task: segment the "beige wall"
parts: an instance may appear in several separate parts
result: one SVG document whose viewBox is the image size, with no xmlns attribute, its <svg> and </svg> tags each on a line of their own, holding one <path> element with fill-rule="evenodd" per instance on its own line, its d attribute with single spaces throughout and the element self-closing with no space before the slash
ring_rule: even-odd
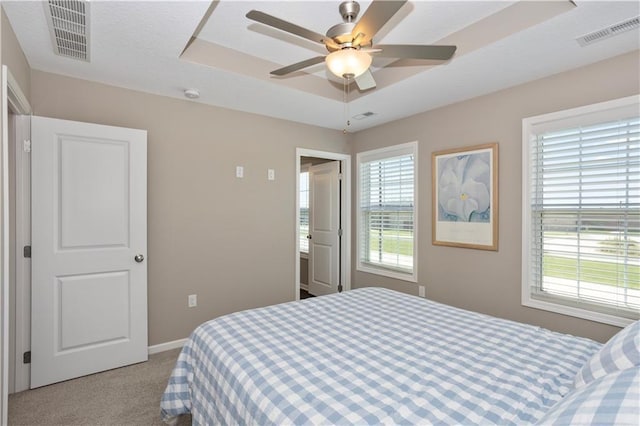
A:
<svg viewBox="0 0 640 426">
<path fill-rule="evenodd" d="M 26 97 L 30 99 L 31 86 L 30 77 L 31 70 L 28 62 L 19 44 L 15 34 L 7 17 L 3 9 L 1 13 L 2 26 L 1 30 L 2 36 L 2 52 L 1 56 L 3 65 L 7 65 Z"/>
<path fill-rule="evenodd" d="M 295 299 L 295 193 L 296 147 L 348 153 L 346 137 L 340 132 L 204 105 L 189 101 L 167 98 L 46 73 L 34 70 L 32 74 L 32 106 L 36 115 L 148 130 L 148 197 L 149 343 L 153 345 L 187 337 L 200 322 L 231 312 Z M 198 308 L 187 308 L 187 295 L 198 293 Z M 235 178 L 236 165 L 244 165 L 244 179 Z M 275 169 L 276 181 L 267 181 L 267 168 Z"/>
<path fill-rule="evenodd" d="M 357 152 L 415 140 L 419 142 L 418 166 L 419 170 L 418 200 L 418 249 L 419 285 L 425 285 L 428 298 L 456 306 L 497 316 L 538 325 L 551 329 L 604 341 L 617 331 L 615 327 L 521 306 L 521 147 L 522 143 L 521 128 L 522 119 L 526 117 L 603 101 L 639 93 L 640 57 L 636 51 L 612 59 L 488 95 L 452 105 L 357 133 L 352 138 L 352 153 L 354 160 Z M 440 150 L 490 142 L 499 142 L 499 252 L 437 246 L 431 245 L 431 152 Z M 354 261 L 354 288 L 375 285 L 417 294 L 417 284 L 400 281 L 355 271 Z"/>
</svg>

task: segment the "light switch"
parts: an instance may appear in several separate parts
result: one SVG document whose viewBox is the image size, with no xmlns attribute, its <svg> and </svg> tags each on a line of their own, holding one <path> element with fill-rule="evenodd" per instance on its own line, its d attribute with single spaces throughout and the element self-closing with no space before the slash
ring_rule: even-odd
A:
<svg viewBox="0 0 640 426">
<path fill-rule="evenodd" d="M 243 166 L 237 166 L 236 169 L 236 177 L 239 178 L 243 178 L 244 169 Z"/>
<path fill-rule="evenodd" d="M 197 294 L 192 294 L 188 296 L 188 307 L 196 307 L 197 305 Z"/>
</svg>

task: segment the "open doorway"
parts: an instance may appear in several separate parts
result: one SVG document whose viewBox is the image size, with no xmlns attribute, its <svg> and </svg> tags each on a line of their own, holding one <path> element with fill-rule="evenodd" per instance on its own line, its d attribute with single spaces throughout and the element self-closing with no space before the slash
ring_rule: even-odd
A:
<svg viewBox="0 0 640 426">
<path fill-rule="evenodd" d="M 350 242 L 351 228 L 350 224 L 351 186 L 351 155 L 298 148 L 296 152 L 296 193 L 295 200 L 296 216 L 295 229 L 296 240 L 295 263 L 295 299 L 328 294 L 350 289 Z"/>
<path fill-rule="evenodd" d="M 1 217 L 0 226 L 0 302 L 0 386 L 1 390 L 0 407 L 0 423 L 7 424 L 7 407 L 9 390 L 15 388 L 15 383 L 21 376 L 14 370 L 16 341 L 22 337 L 16 333 L 15 322 L 19 316 L 16 309 L 16 305 L 18 296 L 13 285 L 19 272 L 14 266 L 17 258 L 14 244 L 17 239 L 15 226 L 16 210 L 16 193 L 14 184 L 16 180 L 14 156 L 17 151 L 15 141 L 28 139 L 28 135 L 21 130 L 28 129 L 28 115 L 31 111 L 29 103 L 18 83 L 6 66 L 1 67 L 1 117 L 2 125 L 0 178 Z"/>
</svg>

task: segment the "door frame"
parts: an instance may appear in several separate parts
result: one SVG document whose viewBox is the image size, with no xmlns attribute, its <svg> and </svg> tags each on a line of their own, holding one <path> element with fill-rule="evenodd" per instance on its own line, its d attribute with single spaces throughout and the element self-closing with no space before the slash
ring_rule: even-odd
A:
<svg viewBox="0 0 640 426">
<path fill-rule="evenodd" d="M 342 182 L 341 201 L 341 216 L 342 230 L 340 262 L 341 262 L 341 275 L 340 280 L 343 287 L 343 291 L 347 291 L 351 289 L 351 175 L 351 155 L 347 154 L 302 148 L 296 148 L 295 187 L 295 252 L 295 277 L 294 281 L 295 285 L 295 300 L 300 300 L 300 231 L 299 227 L 300 219 L 299 202 L 301 162 L 302 157 L 313 157 L 331 160 L 336 160 L 341 162 L 341 178 Z"/>
<path fill-rule="evenodd" d="M 10 308 L 9 299 L 9 289 L 10 251 L 15 249 L 10 247 L 9 234 L 9 216 L 11 209 L 8 178 L 9 174 L 8 166 L 10 160 L 8 156 L 9 140 L 8 123 L 9 111 L 18 115 L 27 115 L 31 113 L 31 107 L 24 93 L 6 65 L 1 68 L 2 79 L 1 88 L 1 107 L 2 133 L 1 137 L 2 161 L 0 168 L 2 175 L 2 188 L 0 189 L 2 201 L 2 217 L 1 232 L 2 238 L 0 251 L 1 255 L 0 264 L 0 286 L 2 302 L 0 320 L 1 351 L 0 374 L 1 379 L 0 388 L 0 424 L 7 424 L 8 406 L 9 369 L 9 332 L 10 328 L 9 313 Z M 14 329 L 15 324 L 11 324 L 11 328 Z"/>
<path fill-rule="evenodd" d="M 14 387 L 8 390 L 12 393 L 30 389 L 30 364 L 23 363 L 23 356 L 25 352 L 30 351 L 31 327 L 31 259 L 23 256 L 23 247 L 31 245 L 31 200 L 30 196 L 31 184 L 31 168 L 30 145 L 25 146 L 25 141 L 30 141 L 30 115 L 15 116 L 15 131 L 14 140 L 9 143 L 15 143 L 15 228 L 15 245 L 13 249 L 15 253 L 15 290 L 14 303 L 15 309 L 12 326 L 14 330 Z"/>
</svg>

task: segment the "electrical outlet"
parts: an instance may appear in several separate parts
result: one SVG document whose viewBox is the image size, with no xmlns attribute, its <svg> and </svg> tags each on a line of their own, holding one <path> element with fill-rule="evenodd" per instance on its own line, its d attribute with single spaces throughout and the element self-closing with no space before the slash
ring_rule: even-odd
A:
<svg viewBox="0 0 640 426">
<path fill-rule="evenodd" d="M 239 178 L 243 178 L 244 170 L 243 166 L 237 166 L 236 169 L 236 177 Z"/>
<path fill-rule="evenodd" d="M 268 169 L 268 180 L 272 181 L 275 180 L 275 170 L 273 169 Z"/>
<path fill-rule="evenodd" d="M 196 307 L 197 305 L 197 294 L 193 294 L 188 296 L 188 307 Z"/>
<path fill-rule="evenodd" d="M 426 297 L 425 286 L 420 286 L 418 287 L 419 291 L 419 297 Z"/>
</svg>

